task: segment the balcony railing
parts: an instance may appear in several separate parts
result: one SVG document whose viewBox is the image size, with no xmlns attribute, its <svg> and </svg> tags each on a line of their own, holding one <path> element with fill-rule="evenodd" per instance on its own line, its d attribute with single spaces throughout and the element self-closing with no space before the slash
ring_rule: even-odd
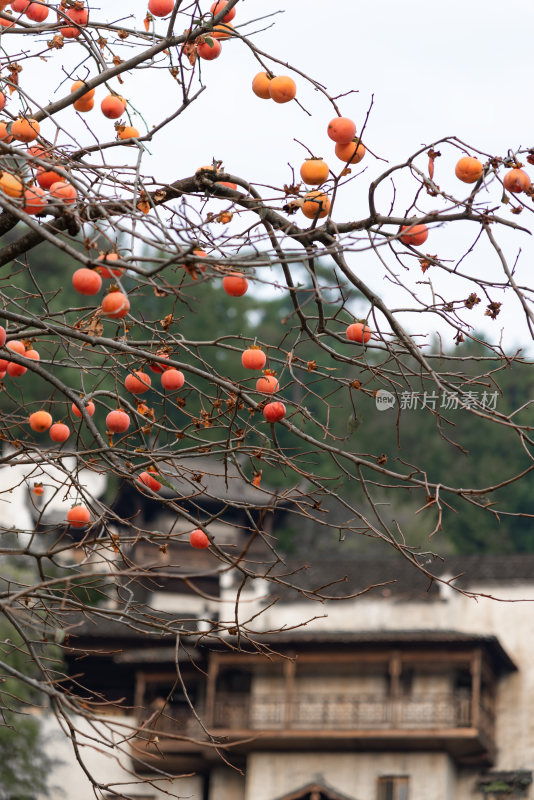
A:
<svg viewBox="0 0 534 800">
<path fill-rule="evenodd" d="M 244 695 L 218 693 L 214 706 L 213 729 L 250 731 L 309 730 L 327 729 L 332 730 L 427 730 L 469 728 L 472 724 L 472 704 L 469 694 L 453 693 L 412 696 L 395 699 L 382 695 L 365 695 L 298 693 L 289 698 L 281 694 Z"/>
<path fill-rule="evenodd" d="M 212 749 L 205 750 L 206 730 L 222 743 L 231 742 L 237 753 L 255 748 L 279 748 L 281 739 L 296 746 L 324 747 L 327 743 L 359 740 L 360 746 L 417 748 L 432 749 L 446 749 L 458 762 L 486 765 L 493 763 L 495 746 L 493 713 L 489 699 L 483 697 L 478 708 L 474 709 L 471 695 L 464 692 L 407 696 L 396 698 L 380 695 L 294 693 L 292 697 L 276 693 L 256 695 L 217 692 L 211 713 L 201 702 L 194 706 L 202 722 L 201 726 L 188 706 L 168 704 L 163 711 L 145 709 L 139 721 L 140 731 L 134 748 L 143 753 L 143 758 L 162 759 L 161 766 L 168 769 L 168 758 L 176 758 L 176 769 L 199 769 L 198 759 L 214 754 Z M 146 746 L 139 749 L 141 740 L 146 740 Z"/>
</svg>

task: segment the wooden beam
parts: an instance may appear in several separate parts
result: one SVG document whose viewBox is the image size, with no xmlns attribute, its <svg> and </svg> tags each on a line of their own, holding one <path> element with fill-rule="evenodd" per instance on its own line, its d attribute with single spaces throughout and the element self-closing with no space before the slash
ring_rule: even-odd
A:
<svg viewBox="0 0 534 800">
<path fill-rule="evenodd" d="M 480 648 L 478 648 L 472 655 L 470 668 L 471 674 L 471 691 L 472 695 L 471 702 L 471 724 L 473 728 L 478 729 L 480 722 L 479 718 L 481 694 L 481 677 L 482 655 Z"/>
<path fill-rule="evenodd" d="M 146 688 L 146 683 L 145 676 L 143 671 L 136 671 L 135 683 L 134 696 L 134 707 L 137 709 L 142 709 L 144 705 L 144 700 Z"/>
<path fill-rule="evenodd" d="M 206 712 L 205 710 L 206 725 L 209 729 L 213 726 L 214 722 L 215 694 L 217 677 L 219 672 L 219 654 L 215 653 L 210 653 L 207 676 L 206 687 Z"/>
<path fill-rule="evenodd" d="M 299 664 L 303 663 L 332 665 L 345 663 L 354 664 L 373 664 L 378 663 L 387 666 L 390 660 L 392 652 L 399 651 L 402 655 L 403 664 L 415 665 L 420 664 L 438 665 L 442 667 L 451 663 L 469 666 L 474 652 L 472 648 L 452 653 L 446 646 L 438 650 L 418 649 L 403 649 L 398 647 L 376 650 L 353 650 L 349 652 L 330 651 L 298 652 L 298 658 Z M 278 664 L 286 660 L 285 654 L 280 656 L 269 654 L 247 653 L 217 653 L 221 665 L 231 666 L 246 663 L 251 664 L 258 663 L 264 665 L 271 663 Z"/>
<path fill-rule="evenodd" d="M 291 727 L 293 712 L 293 700 L 295 688 L 296 659 L 294 655 L 285 661 L 284 666 L 285 690 L 285 725 L 287 729 Z"/>
<path fill-rule="evenodd" d="M 395 727 L 398 723 L 400 710 L 399 702 L 401 693 L 400 688 L 400 677 L 402 669 L 402 658 L 399 650 L 394 650 L 390 655 L 389 663 L 388 667 L 390 680 L 390 694 L 391 722 Z"/>
</svg>

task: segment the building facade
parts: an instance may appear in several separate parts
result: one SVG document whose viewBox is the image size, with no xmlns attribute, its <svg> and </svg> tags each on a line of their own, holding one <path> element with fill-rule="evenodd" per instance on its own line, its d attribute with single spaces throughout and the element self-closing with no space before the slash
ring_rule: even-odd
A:
<svg viewBox="0 0 534 800">
<path fill-rule="evenodd" d="M 118 720 L 140 726 L 140 733 L 129 742 L 128 770 L 139 778 L 151 777 L 155 785 L 131 784 L 123 796 L 162 797 L 161 787 L 198 800 L 428 800 L 471 800 L 475 797 L 533 797 L 534 724 L 530 706 L 534 701 L 533 633 L 534 560 L 531 556 L 450 557 L 443 566 L 443 577 L 465 573 L 451 584 L 428 583 L 412 566 L 398 559 L 367 559 L 319 564 L 299 574 L 301 593 L 283 589 L 276 598 L 266 588 L 243 597 L 243 620 L 225 635 L 183 636 L 178 653 L 172 635 L 155 638 L 123 629 L 115 623 L 76 630 L 76 667 L 96 693 L 115 700 L 124 710 Z M 227 573 L 211 603 L 181 587 L 178 571 L 171 587 L 157 589 L 147 601 L 151 608 L 170 615 L 197 601 L 199 617 L 231 621 L 237 592 Z M 332 599 L 309 605 L 316 587 L 347 577 L 332 589 Z M 376 587 L 358 597 L 346 598 L 370 586 Z M 165 781 L 167 775 L 189 776 Z"/>
</svg>

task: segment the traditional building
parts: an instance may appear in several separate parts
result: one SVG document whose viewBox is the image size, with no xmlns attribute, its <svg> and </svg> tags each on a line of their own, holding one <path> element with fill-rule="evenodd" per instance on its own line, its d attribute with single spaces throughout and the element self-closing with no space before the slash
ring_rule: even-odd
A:
<svg viewBox="0 0 534 800">
<path fill-rule="evenodd" d="M 309 566 L 268 563 L 269 542 L 256 531 L 275 530 L 286 503 L 295 501 L 246 484 L 238 470 L 205 462 L 193 466 L 180 490 L 184 509 L 216 527 L 220 551 L 195 551 L 172 535 L 167 545 L 141 536 L 127 554 L 128 566 L 144 570 L 126 614 L 116 612 L 109 604 L 96 614 L 70 620 L 67 657 L 77 694 L 83 684 L 86 706 L 101 713 L 96 727 L 82 717 L 76 721 L 78 747 L 86 769 L 101 786 L 100 796 L 160 800 L 169 796 L 202 800 L 429 800 L 472 800 L 476 798 L 533 798 L 534 728 L 530 707 L 534 700 L 534 556 L 451 557 L 432 566 L 446 582 L 431 581 L 402 558 L 365 558 L 315 562 L 312 552 Z M 160 538 L 180 531 L 180 523 L 154 501 L 128 489 L 119 512 L 142 530 L 157 530 Z M 61 761 L 51 778 L 51 786 L 76 786 L 76 800 L 95 797 L 90 783 L 73 756 L 69 741 L 56 735 L 53 720 L 45 721 L 54 753 Z M 252 571 L 264 578 L 243 580 Z"/>
<path fill-rule="evenodd" d="M 420 574 L 400 559 L 359 559 L 355 562 L 323 563 L 297 576 L 305 595 L 274 585 L 277 603 L 272 592 L 244 597 L 247 618 L 257 621 L 225 634 L 183 635 L 177 650 L 175 634 L 163 631 L 159 638 L 116 622 L 78 626 L 74 667 L 97 694 L 114 701 L 142 730 L 130 743 L 131 768 L 140 776 L 191 775 L 171 782 L 175 793 L 205 800 L 428 800 L 470 800 L 474 797 L 531 797 L 531 771 L 534 764 L 534 726 L 529 705 L 534 701 L 533 632 L 534 556 L 449 558 L 444 567 L 450 575 L 465 571 L 454 589 L 437 583 L 429 587 Z M 160 588 L 144 600 L 170 623 L 183 615 L 184 594 L 178 574 L 161 601 Z M 216 599 L 219 622 L 231 620 L 236 591 L 227 578 Z M 320 585 L 346 577 L 348 582 L 332 586 L 333 599 L 310 606 L 309 599 Z M 216 621 L 204 598 L 197 597 L 199 617 Z M 337 598 L 372 586 L 378 587 L 354 599 Z M 161 798 L 157 788 L 143 787 L 143 797 Z M 125 796 L 136 795 L 133 786 Z"/>
</svg>

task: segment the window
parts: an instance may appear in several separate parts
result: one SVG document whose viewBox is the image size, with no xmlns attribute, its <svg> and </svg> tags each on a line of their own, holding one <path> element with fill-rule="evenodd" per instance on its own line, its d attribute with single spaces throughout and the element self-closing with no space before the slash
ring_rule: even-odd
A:
<svg viewBox="0 0 534 800">
<path fill-rule="evenodd" d="M 385 776 L 378 779 L 378 796 L 377 800 L 408 800 L 408 790 L 409 778 L 404 776 Z"/>
</svg>

